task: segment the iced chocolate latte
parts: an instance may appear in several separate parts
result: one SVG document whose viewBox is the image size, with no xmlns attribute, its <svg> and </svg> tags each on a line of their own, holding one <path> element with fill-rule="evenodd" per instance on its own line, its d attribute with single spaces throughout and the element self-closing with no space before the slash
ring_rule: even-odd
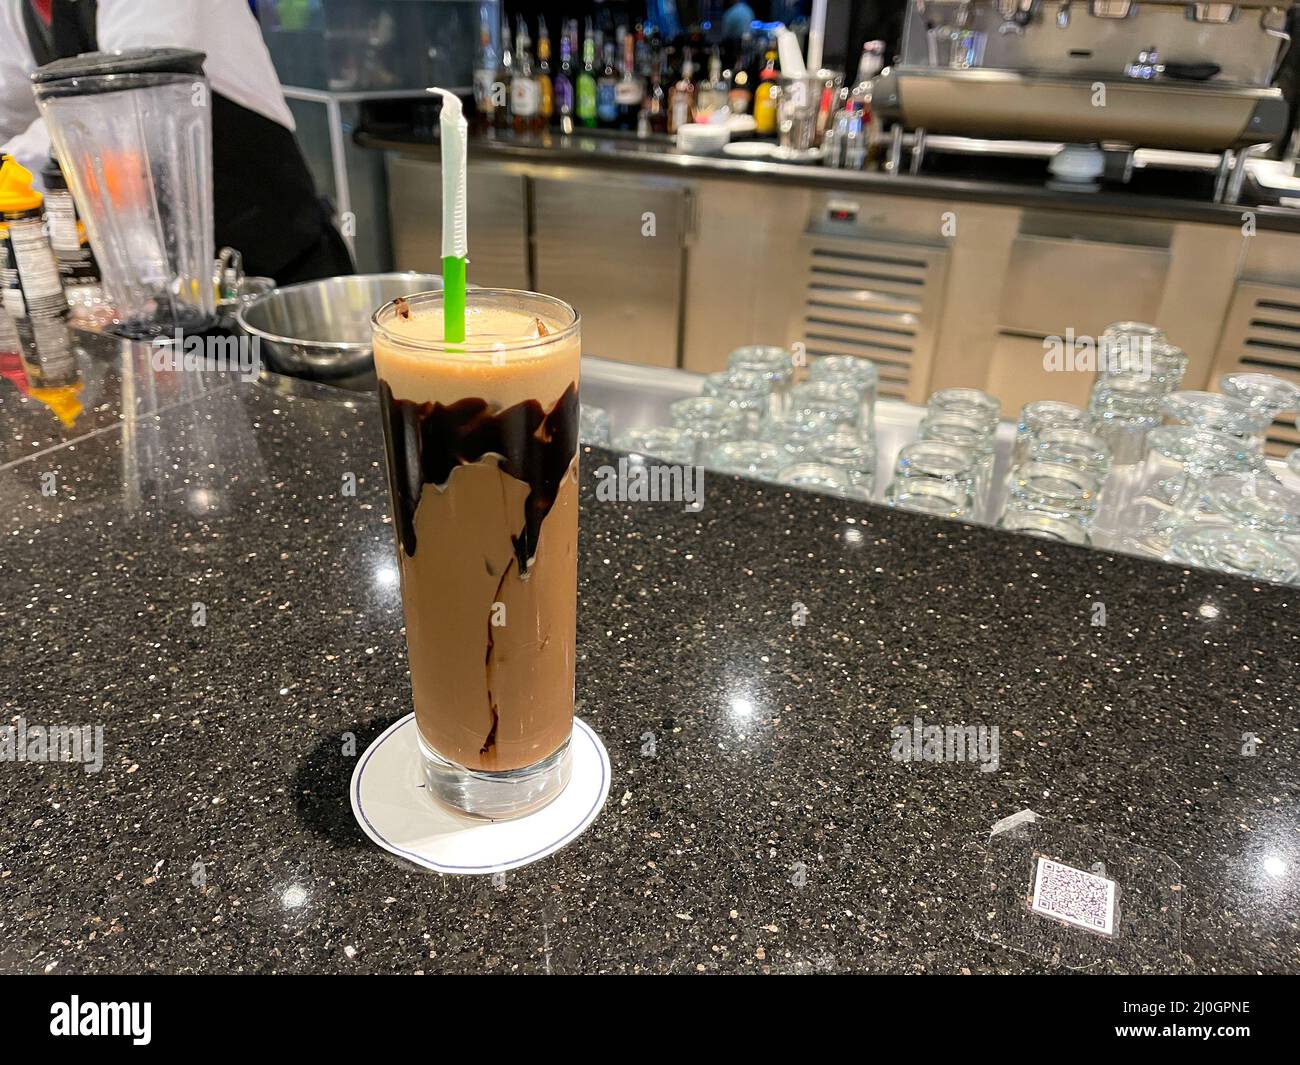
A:
<svg viewBox="0 0 1300 1065">
<path fill-rule="evenodd" d="M 434 797 L 462 811 L 491 818 L 518 816 L 555 798 L 569 778 L 568 745 L 573 719 L 576 595 L 579 326 L 576 312 L 561 301 L 532 293 L 474 288 L 468 292 L 464 343 L 443 342 L 442 293 L 427 293 L 385 305 L 374 316 L 374 345 L 400 569 L 413 697 L 426 780 Z"/>
</svg>

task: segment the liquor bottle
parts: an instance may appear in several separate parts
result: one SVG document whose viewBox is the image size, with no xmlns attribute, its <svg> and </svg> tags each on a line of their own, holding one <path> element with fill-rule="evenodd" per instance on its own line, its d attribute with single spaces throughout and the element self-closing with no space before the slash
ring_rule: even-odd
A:
<svg viewBox="0 0 1300 1065">
<path fill-rule="evenodd" d="M 752 34 L 747 31 L 742 36 L 740 48 L 733 71 L 728 99 L 729 107 L 733 114 L 745 114 L 749 112 L 752 104 L 754 87 L 752 69 L 754 63 Z"/>
<path fill-rule="evenodd" d="M 664 51 L 661 38 L 657 28 L 653 26 L 644 31 L 645 44 L 644 59 L 645 67 L 643 73 L 648 82 L 651 70 L 658 64 L 662 80 L 665 68 L 664 63 Z"/>
<path fill-rule="evenodd" d="M 635 46 L 636 72 L 643 84 L 648 85 L 653 64 L 653 57 L 651 47 L 646 35 L 644 23 L 638 22 L 635 26 Z"/>
<path fill-rule="evenodd" d="M 859 63 L 857 76 L 859 85 L 873 81 L 884 67 L 884 59 L 885 43 L 880 40 L 873 40 L 864 43 L 862 56 Z"/>
<path fill-rule="evenodd" d="M 604 46 L 603 65 L 596 82 L 598 123 L 603 128 L 614 128 L 617 124 L 618 116 L 616 94 L 618 79 L 618 73 L 614 65 L 615 47 L 613 41 L 606 41 Z"/>
<path fill-rule="evenodd" d="M 846 87 L 840 91 L 840 106 L 847 105 L 850 101 L 863 103 L 869 106 L 874 85 L 874 80 L 883 67 L 883 58 L 884 44 L 880 41 L 867 41 L 863 47 L 863 52 L 858 65 L 856 83 L 850 88 Z"/>
<path fill-rule="evenodd" d="M 776 49 L 775 41 L 765 34 L 760 33 L 755 36 L 749 66 L 749 85 L 752 93 L 756 96 L 766 62 L 765 57 L 767 51 Z"/>
<path fill-rule="evenodd" d="M 554 90 L 550 60 L 551 56 L 551 43 L 544 16 L 538 15 L 538 60 L 536 74 L 540 95 L 538 128 L 546 128 L 552 124 L 554 113 Z"/>
<path fill-rule="evenodd" d="M 594 128 L 598 125 L 595 62 L 595 43 L 590 18 L 585 26 L 586 34 L 583 43 L 583 65 L 577 79 L 576 110 L 579 125 L 586 128 Z"/>
<path fill-rule="evenodd" d="M 562 133 L 569 134 L 573 132 L 575 121 L 575 78 L 574 55 L 578 32 L 578 21 L 570 19 L 566 24 L 560 42 L 560 64 L 554 78 L 554 115 L 557 124 Z"/>
<path fill-rule="evenodd" d="M 493 83 L 497 73 L 498 60 L 492 38 L 490 26 L 484 20 L 480 27 L 480 41 L 476 56 L 473 74 L 475 109 L 475 127 L 480 133 L 493 126 L 494 99 L 493 94 Z"/>
<path fill-rule="evenodd" d="M 622 75 L 615 89 L 618 128 L 630 131 L 637 130 L 639 117 L 645 92 L 645 85 L 637 73 L 635 53 L 636 39 L 633 34 L 629 33 L 624 36 L 624 58 Z"/>
<path fill-rule="evenodd" d="M 769 50 L 766 54 L 765 63 L 755 95 L 754 104 L 754 116 L 756 123 L 756 133 L 760 136 L 773 136 L 777 130 L 777 102 L 779 94 L 778 75 L 776 70 L 777 52 Z"/>
<path fill-rule="evenodd" d="M 697 92 L 695 109 L 698 121 L 707 121 L 708 117 L 728 106 L 728 95 L 729 87 L 722 75 L 721 59 L 718 50 L 714 48 L 710 57 L 708 78 L 700 83 Z"/>
<path fill-rule="evenodd" d="M 696 89 L 693 79 L 694 69 L 690 49 L 686 47 L 682 66 L 681 77 L 673 86 L 669 94 L 668 123 L 668 133 L 676 133 L 681 126 L 694 121 Z"/>
<path fill-rule="evenodd" d="M 514 131 L 519 134 L 536 131 L 540 117 L 541 91 L 533 69 L 530 39 L 525 21 L 520 16 L 516 38 L 515 68 L 511 88 L 511 109 Z"/>
<path fill-rule="evenodd" d="M 873 110 L 872 101 L 875 79 L 884 66 L 884 42 L 876 40 L 865 42 L 857 73 L 857 84 L 847 93 L 846 108 L 861 112 L 861 138 L 864 160 L 877 158 L 882 151 L 883 134 L 879 117 Z"/>
<path fill-rule="evenodd" d="M 666 95 L 661 82 L 661 60 L 654 59 L 649 77 L 649 86 L 644 97 L 638 123 L 638 136 L 646 136 L 653 134 L 666 134 L 668 130 L 668 115 Z"/>
<path fill-rule="evenodd" d="M 495 129 L 503 131 L 509 128 L 513 71 L 513 57 L 511 47 L 511 36 L 507 17 L 503 12 L 501 26 L 501 50 L 496 75 L 492 89 L 494 105 L 493 112 L 493 125 Z"/>
</svg>

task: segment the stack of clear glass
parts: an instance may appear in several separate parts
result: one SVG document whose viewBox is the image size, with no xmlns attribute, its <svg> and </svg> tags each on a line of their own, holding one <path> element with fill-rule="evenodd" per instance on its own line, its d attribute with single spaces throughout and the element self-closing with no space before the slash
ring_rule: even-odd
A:
<svg viewBox="0 0 1300 1065">
<path fill-rule="evenodd" d="M 1155 508 L 1156 517 L 1144 523 L 1134 545 L 1171 561 L 1285 584 L 1300 581 L 1300 558 L 1295 551 L 1300 530 L 1300 495 L 1271 474 L 1263 454 L 1264 432 L 1283 412 L 1300 408 L 1300 388 L 1281 378 L 1264 373 L 1236 373 L 1219 378 L 1220 393 L 1185 390 L 1166 395 L 1161 407 L 1171 423 L 1151 433 L 1143 475 L 1146 502 Z"/>
<path fill-rule="evenodd" d="M 759 441 L 777 448 L 783 460 L 773 479 L 783 484 L 814 489 L 850 498 L 870 499 L 874 488 L 876 463 L 875 418 L 878 372 L 870 360 L 849 356 L 827 356 L 811 362 L 802 382 L 790 384 L 758 430 Z M 741 349 L 730 357 L 750 360 L 749 349 Z"/>
<path fill-rule="evenodd" d="M 1027 404 L 1020 413 L 1005 506 L 998 523 L 1001 528 L 1077 544 L 1088 544 L 1102 489 L 1114 462 L 1107 442 L 1089 428 L 1091 421 L 1087 413 L 1072 405 L 1051 400 Z"/>
<path fill-rule="evenodd" d="M 1186 354 L 1172 345 L 1159 327 L 1140 322 L 1119 322 L 1106 327 L 1098 341 L 1098 373 L 1088 402 L 1094 431 L 1107 445 L 1115 465 L 1131 465 L 1141 462 L 1146 452 L 1145 435 L 1160 424 L 1162 419 L 1161 400 L 1181 385 L 1188 363 Z"/>
<path fill-rule="evenodd" d="M 610 434 L 608 414 L 598 408 L 583 406 L 580 433 L 585 444 L 607 444 L 645 457 L 703 465 L 708 469 L 861 499 L 871 499 L 875 478 L 876 452 L 874 428 L 877 370 L 868 360 L 852 357 L 830 357 L 814 361 L 799 383 L 794 355 L 789 349 L 772 346 L 747 346 L 731 352 L 726 370 L 705 376 L 701 395 L 671 403 L 669 425 L 626 429 Z"/>
<path fill-rule="evenodd" d="M 889 505 L 968 521 L 983 518 L 990 490 L 1000 408 L 997 398 L 974 388 L 948 388 L 931 395 L 914 443 L 901 449 L 884 499 Z"/>
</svg>

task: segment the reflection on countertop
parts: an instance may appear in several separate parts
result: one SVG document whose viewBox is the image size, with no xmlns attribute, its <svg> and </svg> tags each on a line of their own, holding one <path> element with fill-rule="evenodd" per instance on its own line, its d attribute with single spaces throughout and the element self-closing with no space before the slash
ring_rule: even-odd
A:
<svg viewBox="0 0 1300 1065">
<path fill-rule="evenodd" d="M 1184 876 L 1181 952 L 1140 958 L 1140 969 L 1206 972 L 1300 970 L 1298 802 L 1296 591 L 1054 544 L 731 477 L 708 475 L 704 509 L 596 500 L 593 471 L 617 455 L 583 451 L 578 712 L 604 739 L 614 767 L 610 802 L 591 829 L 558 854 L 496 880 L 425 873 L 369 845 L 354 822 L 345 792 L 358 752 L 410 707 L 378 413 L 369 398 L 307 385 L 280 390 L 235 381 L 115 422 L 1 466 L 0 668 L 7 679 L 3 725 L 102 725 L 103 768 L 0 760 L 0 971 L 154 971 L 533 972 L 654 971 L 1041 971 L 1048 963 L 975 938 L 989 908 L 979 870 L 991 825 L 1022 808 L 1169 855 Z M 891 731 L 914 720 L 999 727 L 999 767 L 893 760 Z M 13 389 L 0 394 L 0 416 L 25 410 Z M 119 398 L 145 385 L 133 377 L 104 388 Z M 42 474 L 53 471 L 59 490 L 42 495 Z"/>
<path fill-rule="evenodd" d="M 235 375 L 218 372 L 175 372 L 158 360 L 156 349 L 69 327 L 62 321 L 45 322 L 20 338 L 0 313 L 0 412 L 4 412 L 0 437 L 0 468 L 104 430 L 118 430 L 131 420 L 194 400 L 205 393 L 230 386 Z"/>
</svg>

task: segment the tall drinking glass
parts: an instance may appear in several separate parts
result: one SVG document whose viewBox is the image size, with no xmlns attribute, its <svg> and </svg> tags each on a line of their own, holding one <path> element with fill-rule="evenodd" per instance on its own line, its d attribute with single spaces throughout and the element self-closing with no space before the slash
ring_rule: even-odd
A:
<svg viewBox="0 0 1300 1065">
<path fill-rule="evenodd" d="M 569 779 L 574 696 L 580 328 L 577 312 L 558 299 L 527 292 L 473 288 L 468 292 L 464 343 L 443 341 L 443 292 L 424 293 L 386 304 L 372 317 L 374 346 L 394 514 L 413 699 L 425 780 L 432 795 L 458 811 L 493 819 L 518 817 L 557 797 Z"/>
</svg>

